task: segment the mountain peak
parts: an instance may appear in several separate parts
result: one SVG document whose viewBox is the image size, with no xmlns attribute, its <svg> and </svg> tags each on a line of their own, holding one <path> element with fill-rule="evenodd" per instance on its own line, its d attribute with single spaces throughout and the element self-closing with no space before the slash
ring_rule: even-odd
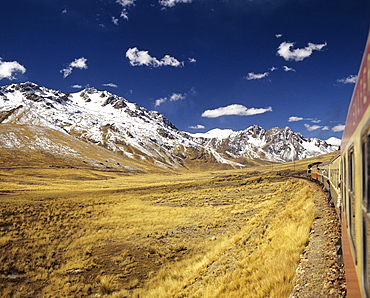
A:
<svg viewBox="0 0 370 298">
<path fill-rule="evenodd" d="M 17 91 L 22 91 L 20 92 L 28 91 L 39 90 L 40 88 L 37 84 L 27 81 L 27 82 L 16 84 L 16 83 L 0 87 L 0 90 L 5 91 L 5 92 L 8 91 L 12 92 Z"/>
<path fill-rule="evenodd" d="M 98 93 L 98 90 L 94 87 L 88 87 L 84 89 L 80 92 L 88 93 L 86 94 L 91 94 Z"/>
<path fill-rule="evenodd" d="M 40 86 L 35 83 L 28 81 L 23 83 L 17 84 L 15 85 L 19 86 L 24 89 L 29 88 L 27 89 L 39 90 L 40 88 Z"/>
<path fill-rule="evenodd" d="M 334 146 L 340 146 L 341 144 L 341 139 L 336 138 L 334 137 L 330 137 L 330 138 L 326 140 L 326 144 L 327 143 Z"/>
</svg>

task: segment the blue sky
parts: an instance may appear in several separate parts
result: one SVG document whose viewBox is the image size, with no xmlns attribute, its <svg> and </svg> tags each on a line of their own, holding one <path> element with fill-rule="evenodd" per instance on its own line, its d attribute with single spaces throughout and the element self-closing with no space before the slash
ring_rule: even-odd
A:
<svg viewBox="0 0 370 298">
<path fill-rule="evenodd" d="M 69 92 L 76 92 L 88 86 L 114 93 L 150 110 L 156 110 L 163 114 L 181 130 L 192 132 L 205 132 L 214 128 L 242 130 L 256 123 L 266 129 L 287 126 L 307 137 L 318 137 L 324 139 L 334 136 L 340 138 L 370 26 L 370 1 L 366 0 L 142 0 L 1 0 L 0 5 L 0 85 L 30 81 L 46 87 Z"/>
</svg>

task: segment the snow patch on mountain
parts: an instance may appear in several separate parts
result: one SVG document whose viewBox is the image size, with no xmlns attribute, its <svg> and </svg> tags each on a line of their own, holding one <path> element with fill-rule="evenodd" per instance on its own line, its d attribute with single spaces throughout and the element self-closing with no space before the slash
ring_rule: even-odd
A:
<svg viewBox="0 0 370 298">
<path fill-rule="evenodd" d="M 230 136 L 230 135 L 234 133 L 234 131 L 230 129 L 222 129 L 216 128 L 204 133 L 197 133 L 189 134 L 192 136 L 196 138 L 211 138 L 224 139 Z"/>
<path fill-rule="evenodd" d="M 327 143 L 334 146 L 340 146 L 341 144 L 341 139 L 336 138 L 334 137 L 330 137 L 330 138 L 326 140 L 326 144 Z"/>
</svg>

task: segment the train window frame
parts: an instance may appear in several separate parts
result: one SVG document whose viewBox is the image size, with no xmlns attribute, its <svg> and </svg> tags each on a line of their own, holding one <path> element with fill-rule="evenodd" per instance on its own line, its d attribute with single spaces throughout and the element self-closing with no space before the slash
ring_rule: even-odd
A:
<svg viewBox="0 0 370 298">
<path fill-rule="evenodd" d="M 361 164 L 362 170 L 362 175 L 361 173 L 362 182 L 361 184 L 362 188 L 361 192 L 362 196 L 362 203 L 363 209 L 365 209 L 368 216 L 370 216 L 370 180 L 369 182 L 370 174 L 370 128 L 368 128 L 366 133 L 365 133 L 361 139 L 361 143 L 362 165 Z"/>
<path fill-rule="evenodd" d="M 347 192 L 347 182 L 345 178 L 347 177 L 347 164 L 346 155 L 344 154 L 341 162 L 342 172 L 343 177 L 341 185 L 342 203 L 343 213 L 348 215 L 348 204 L 347 197 L 348 199 Z M 345 218 L 346 227 L 348 228 L 348 217 L 345 216 L 344 218 Z"/>
</svg>

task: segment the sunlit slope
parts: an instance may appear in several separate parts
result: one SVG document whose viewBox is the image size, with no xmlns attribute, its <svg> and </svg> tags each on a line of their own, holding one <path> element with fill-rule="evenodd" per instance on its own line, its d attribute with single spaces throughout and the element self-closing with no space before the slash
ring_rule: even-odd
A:
<svg viewBox="0 0 370 298">
<path fill-rule="evenodd" d="M 186 150 L 186 158 L 183 151 L 179 149 L 176 153 L 183 158 L 168 160 L 154 159 L 150 157 L 146 157 L 142 154 L 135 154 L 135 148 L 125 145 L 125 156 L 120 152 L 112 151 L 83 139 L 77 138 L 62 131 L 40 126 L 15 124 L 0 124 L 0 167 L 4 168 L 11 167 L 21 167 L 25 168 L 34 167 L 65 167 L 90 168 L 108 171 L 120 171 L 130 173 L 136 173 L 186 171 L 191 170 L 196 171 L 232 169 L 232 164 L 219 162 L 215 157 L 206 150 L 200 150 L 197 148 Z M 236 163 L 240 162 L 249 167 L 269 163 L 261 160 L 247 160 L 235 159 Z"/>
<path fill-rule="evenodd" d="M 160 167 L 154 165 L 149 162 L 127 158 L 127 157 L 108 150 L 100 146 L 86 142 L 59 131 L 44 127 L 12 124 L 0 124 L 0 167 L 4 168 L 21 167 L 25 168 L 36 167 L 67 167 L 88 168 L 102 170 L 127 172 L 128 173 L 141 173 L 152 170 L 160 171 Z"/>
</svg>

